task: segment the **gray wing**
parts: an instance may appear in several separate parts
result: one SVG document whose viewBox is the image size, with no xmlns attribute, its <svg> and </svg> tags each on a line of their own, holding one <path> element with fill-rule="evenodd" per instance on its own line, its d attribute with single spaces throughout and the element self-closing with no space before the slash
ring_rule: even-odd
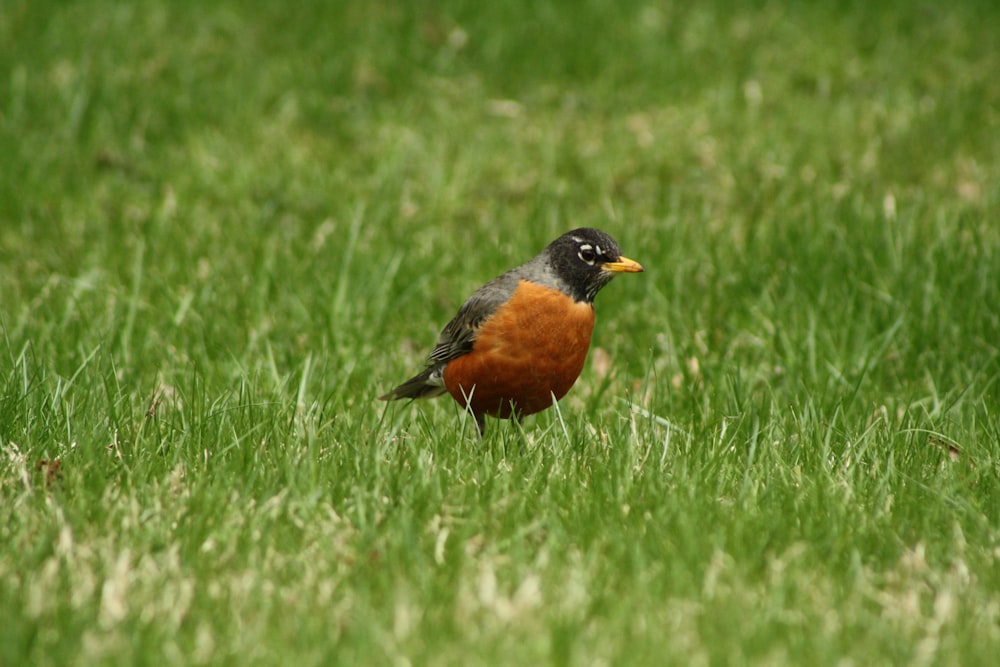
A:
<svg viewBox="0 0 1000 667">
<path fill-rule="evenodd" d="M 379 398 L 385 400 L 428 398 L 446 393 L 443 377 L 444 369 L 448 362 L 471 351 L 479 332 L 480 327 L 496 310 L 510 299 L 522 276 L 523 266 L 505 273 L 482 287 L 465 302 L 456 315 L 444 328 L 427 360 L 425 370 Z"/>
<path fill-rule="evenodd" d="M 465 302 L 457 314 L 444 328 L 434 348 L 427 359 L 428 366 L 442 365 L 471 351 L 482 323 L 495 313 L 497 309 L 509 300 L 518 283 L 518 278 L 513 270 L 500 276 L 482 287 Z"/>
</svg>

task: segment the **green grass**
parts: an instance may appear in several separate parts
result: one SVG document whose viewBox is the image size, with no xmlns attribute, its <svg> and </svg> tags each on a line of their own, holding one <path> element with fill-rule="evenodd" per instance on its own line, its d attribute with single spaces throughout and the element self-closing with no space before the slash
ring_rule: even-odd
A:
<svg viewBox="0 0 1000 667">
<path fill-rule="evenodd" d="M 993 664 L 1000 646 L 1000 54 L 994 3 L 808 3 L 476 2 L 202 3 L 12 0 L 0 7 L 0 631 L 0 665 L 652 664 Z M 648 272 L 615 280 L 598 298 L 594 351 L 579 383 L 559 407 L 517 425 L 491 421 L 483 443 L 453 402 L 384 405 L 373 398 L 419 369 L 439 330 L 471 290 L 576 225 L 607 229 Z"/>
</svg>

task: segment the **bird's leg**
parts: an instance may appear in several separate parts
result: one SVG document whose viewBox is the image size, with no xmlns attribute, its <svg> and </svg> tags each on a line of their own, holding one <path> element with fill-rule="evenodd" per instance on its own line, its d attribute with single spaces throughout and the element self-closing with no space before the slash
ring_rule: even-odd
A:
<svg viewBox="0 0 1000 667">
<path fill-rule="evenodd" d="M 477 427 L 479 438 L 481 440 L 483 439 L 485 432 L 485 418 L 483 414 L 471 412 L 475 419 Z"/>
</svg>

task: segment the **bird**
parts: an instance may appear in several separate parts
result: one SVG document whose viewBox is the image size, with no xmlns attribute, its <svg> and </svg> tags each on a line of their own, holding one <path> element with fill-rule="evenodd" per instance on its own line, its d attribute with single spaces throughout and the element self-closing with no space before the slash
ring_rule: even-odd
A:
<svg viewBox="0 0 1000 667">
<path fill-rule="evenodd" d="M 474 417 L 480 438 L 485 434 L 485 416 L 518 420 L 552 406 L 568 392 L 580 375 L 586 359 L 595 322 L 594 300 L 598 292 L 618 274 L 645 271 L 641 264 L 622 255 L 618 243 L 605 232 L 592 228 L 578 228 L 559 236 L 531 260 L 504 273 L 479 288 L 463 304 L 454 318 L 443 328 L 423 371 L 381 396 L 378 400 L 421 399 L 449 394 Z"/>
</svg>

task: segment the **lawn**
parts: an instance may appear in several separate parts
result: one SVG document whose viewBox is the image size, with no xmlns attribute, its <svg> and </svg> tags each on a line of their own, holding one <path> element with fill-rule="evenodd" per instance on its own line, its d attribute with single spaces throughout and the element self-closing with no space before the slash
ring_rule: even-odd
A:
<svg viewBox="0 0 1000 667">
<path fill-rule="evenodd" d="M 1000 648 L 1000 45 L 995 2 L 641 2 L 637 0 L 242 2 L 9 0 L 0 14 L 0 665 L 993 665 Z M 516 423 L 488 420 L 485 439 L 451 399 L 386 405 L 375 398 L 420 369 L 441 328 L 476 287 L 580 225 L 607 230 L 647 272 L 618 278 L 598 295 L 594 343 L 581 379 L 557 408 Z"/>
</svg>

